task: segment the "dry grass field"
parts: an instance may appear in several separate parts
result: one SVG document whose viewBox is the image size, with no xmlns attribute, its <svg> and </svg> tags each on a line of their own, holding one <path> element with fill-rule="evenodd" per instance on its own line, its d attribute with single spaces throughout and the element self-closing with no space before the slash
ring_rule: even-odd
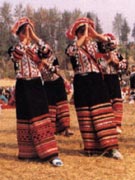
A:
<svg viewBox="0 0 135 180">
<path fill-rule="evenodd" d="M 75 112 L 73 104 L 70 106 L 71 118 L 71 127 L 75 134 L 71 137 L 57 136 L 57 139 L 61 157 L 64 162 L 64 166 L 59 168 L 52 167 L 49 163 L 45 162 L 35 161 L 21 161 L 17 159 L 17 155 L 18 151 L 16 137 L 16 126 L 15 109 L 2 110 L 0 116 L 0 180 L 134 180 L 135 178 L 135 105 L 130 105 L 125 103 L 124 106 L 123 132 L 119 138 L 120 150 L 124 156 L 124 160 L 120 161 L 105 157 L 102 156 L 98 157 L 87 157 L 82 154 L 83 145 L 81 137 L 78 129 L 78 125 Z"/>
<path fill-rule="evenodd" d="M 135 178 L 135 104 L 129 105 L 128 103 L 124 103 L 123 132 L 119 139 L 120 150 L 124 156 L 124 160 L 121 161 L 101 156 L 97 157 L 87 157 L 82 154 L 83 146 L 82 140 L 79 131 L 76 116 L 75 110 L 73 105 L 70 106 L 71 120 L 71 127 L 74 132 L 74 136 L 70 137 L 56 136 L 58 143 L 60 154 L 60 156 L 64 162 L 64 166 L 59 168 L 52 167 L 48 162 L 32 161 L 22 161 L 17 159 L 18 150 L 16 136 L 16 124 L 15 109 L 2 110 L 0 114 L 0 180 L 134 180 Z M 7 80 L 6 85 L 13 85 L 14 83 L 13 81 Z M 0 86 L 5 85 L 5 81 L 0 81 Z"/>
<path fill-rule="evenodd" d="M 15 80 L 14 79 L 10 79 L 6 78 L 8 79 L 0 79 L 0 87 L 3 87 L 1 86 L 5 87 L 6 85 L 6 87 L 10 86 L 14 86 L 15 84 Z"/>
</svg>

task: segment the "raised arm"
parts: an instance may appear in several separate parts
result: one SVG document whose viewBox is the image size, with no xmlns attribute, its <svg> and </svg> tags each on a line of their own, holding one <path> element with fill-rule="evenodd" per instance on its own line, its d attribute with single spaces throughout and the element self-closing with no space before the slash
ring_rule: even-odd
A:
<svg viewBox="0 0 135 180">
<path fill-rule="evenodd" d="M 102 34 L 100 34 L 96 31 L 95 31 L 93 27 L 89 25 L 88 32 L 89 37 L 94 38 L 92 39 L 96 39 L 100 41 L 107 42 L 108 40 L 108 38 Z"/>
<path fill-rule="evenodd" d="M 29 32 L 31 39 L 35 41 L 37 43 L 39 43 L 40 39 L 36 34 L 31 26 L 29 26 Z"/>
<path fill-rule="evenodd" d="M 79 33 L 78 33 L 77 37 L 78 37 L 77 43 L 76 41 L 78 47 L 80 47 L 82 44 L 83 46 L 83 44 L 88 37 L 88 23 L 86 23 L 85 26 L 85 31 L 83 35 Z"/>
</svg>

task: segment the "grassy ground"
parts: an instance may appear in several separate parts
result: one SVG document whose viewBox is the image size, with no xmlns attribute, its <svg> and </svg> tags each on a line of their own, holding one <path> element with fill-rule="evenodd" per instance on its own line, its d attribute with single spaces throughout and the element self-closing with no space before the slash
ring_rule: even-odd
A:
<svg viewBox="0 0 135 180">
<path fill-rule="evenodd" d="M 4 87 L 13 86 L 15 85 L 15 80 L 14 79 L 10 79 L 6 78 L 8 79 L 0 79 L 0 87 Z"/>
<path fill-rule="evenodd" d="M 68 137 L 58 136 L 56 137 L 57 139 L 60 152 L 60 156 L 64 162 L 64 166 L 59 168 L 53 168 L 50 164 L 46 162 L 32 161 L 21 161 L 17 159 L 18 147 L 17 149 L 16 130 L 16 126 L 15 109 L 7 110 L 2 110 L 0 117 L 0 180 L 134 180 L 135 176 L 135 105 L 130 105 L 125 103 L 124 106 L 123 132 L 119 138 L 120 150 L 124 156 L 124 160 L 120 161 L 105 157 L 102 156 L 98 157 L 87 157 L 82 154 L 83 145 L 81 137 L 78 129 L 78 125 L 74 108 L 74 106 L 70 105 L 71 119 L 71 127 L 75 134 L 71 137 L 67 138 Z"/>
</svg>

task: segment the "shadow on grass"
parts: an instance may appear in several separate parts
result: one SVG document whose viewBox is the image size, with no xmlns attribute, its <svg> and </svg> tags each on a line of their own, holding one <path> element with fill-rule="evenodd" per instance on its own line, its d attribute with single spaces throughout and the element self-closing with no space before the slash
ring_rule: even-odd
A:
<svg viewBox="0 0 135 180">
<path fill-rule="evenodd" d="M 0 130 L 0 134 L 1 133 L 9 134 L 12 133 L 16 134 L 16 130 Z"/>
<path fill-rule="evenodd" d="M 72 145 L 78 144 L 82 144 L 82 142 L 79 138 L 78 141 L 76 138 L 75 140 L 69 139 L 65 137 L 67 139 L 57 139 L 58 143 L 69 144 L 69 145 L 74 144 Z"/>
<path fill-rule="evenodd" d="M 76 149 L 77 150 L 73 149 L 75 150 L 72 149 L 60 148 L 59 149 L 60 153 L 67 155 L 74 156 L 86 156 L 86 155 L 83 150 L 82 150 L 78 149 L 80 150 Z"/>
<path fill-rule="evenodd" d="M 32 159 L 19 159 L 18 156 L 10 154 L 4 153 L 0 153 L 0 160 L 2 160 L 2 159 L 7 161 L 11 161 L 22 162 L 37 162 L 35 163 L 40 162 L 40 163 L 44 162 L 44 161 L 38 158 Z"/>
<path fill-rule="evenodd" d="M 131 143 L 131 142 L 135 144 L 135 137 L 133 138 L 134 137 L 127 138 L 129 137 L 120 137 L 119 140 L 121 142 L 127 143 L 127 144 Z"/>
<path fill-rule="evenodd" d="M 14 149 L 18 148 L 17 144 L 4 143 L 0 143 L 0 148 L 5 148 Z"/>
<path fill-rule="evenodd" d="M 129 127 L 134 126 L 135 126 L 135 123 L 123 123 L 122 127 L 123 126 L 124 126 L 128 127 L 129 125 Z"/>
<path fill-rule="evenodd" d="M 125 148 L 135 148 L 135 138 L 130 137 L 132 138 L 125 137 L 127 138 L 122 137 L 120 138 L 119 139 L 120 142 L 122 147 Z"/>
</svg>

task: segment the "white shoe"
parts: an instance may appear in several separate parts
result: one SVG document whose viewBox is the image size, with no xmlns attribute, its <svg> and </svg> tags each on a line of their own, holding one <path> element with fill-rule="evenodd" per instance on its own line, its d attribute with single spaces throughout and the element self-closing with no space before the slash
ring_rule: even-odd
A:
<svg viewBox="0 0 135 180">
<path fill-rule="evenodd" d="M 118 160 L 123 160 L 123 155 L 116 149 L 112 149 L 111 152 L 111 157 Z"/>
<path fill-rule="evenodd" d="M 53 166 L 58 167 L 64 166 L 63 165 L 63 163 L 60 158 L 56 157 L 58 158 L 55 158 L 51 161 L 50 162 Z"/>
<path fill-rule="evenodd" d="M 118 125 L 116 128 L 117 133 L 120 134 L 122 133 L 122 131 L 120 127 Z"/>
<path fill-rule="evenodd" d="M 129 103 L 130 104 L 134 104 L 135 102 L 134 100 L 130 100 Z"/>
</svg>

